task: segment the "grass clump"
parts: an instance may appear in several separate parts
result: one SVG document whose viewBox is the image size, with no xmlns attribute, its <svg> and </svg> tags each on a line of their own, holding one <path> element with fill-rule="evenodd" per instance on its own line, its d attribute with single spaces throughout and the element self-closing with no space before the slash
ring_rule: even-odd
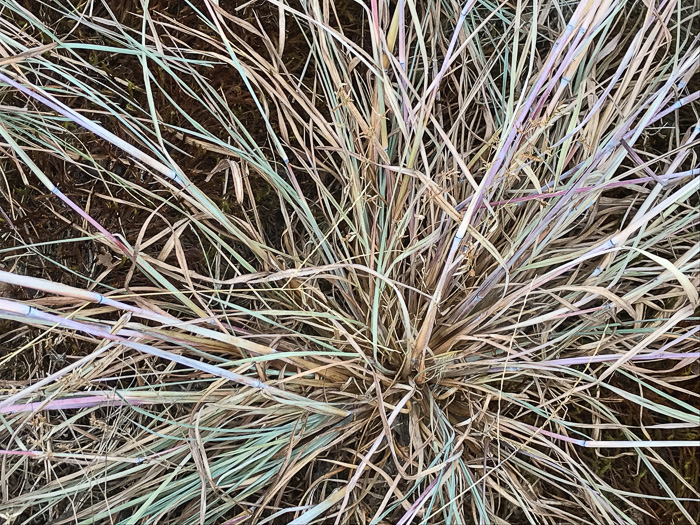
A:
<svg viewBox="0 0 700 525">
<path fill-rule="evenodd" d="M 1 516 L 7 523 L 218 524 L 267 523 L 448 524 L 591 524 L 697 523 L 699 414 L 692 384 L 698 377 L 700 170 L 698 166 L 698 18 L 692 1 L 529 2 L 372 0 L 368 3 L 270 0 L 253 2 L 148 0 L 114 4 L 93 0 L 0 1 L 0 184 L 1 200 L 0 361 Z"/>
</svg>

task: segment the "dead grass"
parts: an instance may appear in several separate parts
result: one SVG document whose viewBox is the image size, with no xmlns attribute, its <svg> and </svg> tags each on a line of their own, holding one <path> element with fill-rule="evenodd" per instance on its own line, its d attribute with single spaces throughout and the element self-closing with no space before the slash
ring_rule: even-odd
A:
<svg viewBox="0 0 700 525">
<path fill-rule="evenodd" d="M 0 388 L 0 515 L 7 524 L 240 524 L 244 523 L 471 524 L 697 524 L 700 510 L 697 488 L 700 414 L 697 405 L 700 258 L 698 22 L 692 2 L 487 2 L 277 2 L 129 2 L 0 0 Z"/>
</svg>

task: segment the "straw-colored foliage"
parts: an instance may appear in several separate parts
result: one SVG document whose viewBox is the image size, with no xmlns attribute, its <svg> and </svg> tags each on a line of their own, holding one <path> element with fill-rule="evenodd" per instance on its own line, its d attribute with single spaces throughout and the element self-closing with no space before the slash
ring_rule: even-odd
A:
<svg viewBox="0 0 700 525">
<path fill-rule="evenodd" d="M 699 417 L 693 383 L 698 377 L 700 252 L 698 78 L 700 13 L 694 0 L 455 1 L 187 0 L 0 0 L 0 518 L 8 524 L 493 524 L 677 524 L 698 522 Z"/>
</svg>

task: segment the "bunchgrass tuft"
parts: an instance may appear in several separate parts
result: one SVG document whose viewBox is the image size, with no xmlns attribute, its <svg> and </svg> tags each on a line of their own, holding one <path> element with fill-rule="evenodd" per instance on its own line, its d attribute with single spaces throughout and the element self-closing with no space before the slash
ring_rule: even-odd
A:
<svg viewBox="0 0 700 525">
<path fill-rule="evenodd" d="M 700 163 L 700 35 L 697 2 L 683 0 L 536 2 L 373 0 L 367 2 L 178 0 L 0 0 L 0 518 L 9 524 L 435 524 L 458 525 L 698 523 L 700 415 L 693 386 L 700 375 Z"/>
</svg>

